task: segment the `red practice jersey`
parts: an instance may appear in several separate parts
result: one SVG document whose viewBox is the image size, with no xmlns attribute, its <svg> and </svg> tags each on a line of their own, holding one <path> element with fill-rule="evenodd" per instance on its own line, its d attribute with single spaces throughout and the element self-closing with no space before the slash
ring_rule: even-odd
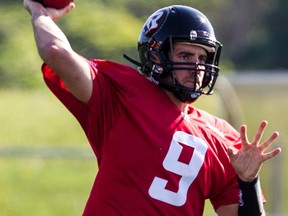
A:
<svg viewBox="0 0 288 216">
<path fill-rule="evenodd" d="M 42 68 L 46 83 L 51 90 L 79 121 L 97 158 L 99 170 L 84 211 L 83 215 L 114 216 L 118 215 L 131 216 L 164 215 L 199 216 L 203 214 L 205 200 L 209 198 L 215 210 L 222 205 L 234 204 L 239 202 L 239 191 L 236 174 L 232 166 L 226 151 L 228 147 L 236 144 L 239 140 L 239 133 L 225 121 L 211 115 L 204 111 L 190 107 L 188 114 L 184 115 L 161 89 L 131 67 L 103 60 L 93 60 L 89 62 L 93 76 L 93 92 L 90 101 L 85 105 L 72 96 L 61 80 L 45 63 Z"/>
</svg>

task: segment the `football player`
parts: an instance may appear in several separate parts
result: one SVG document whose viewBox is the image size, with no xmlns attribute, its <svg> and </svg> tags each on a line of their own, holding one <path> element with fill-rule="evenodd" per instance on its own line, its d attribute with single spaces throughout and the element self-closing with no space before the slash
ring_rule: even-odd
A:
<svg viewBox="0 0 288 216">
<path fill-rule="evenodd" d="M 75 52 L 64 34 L 54 22 L 75 7 L 74 3 L 60 10 L 45 8 L 40 4 L 29 0 L 24 0 L 24 6 L 31 14 L 37 48 L 44 62 L 42 70 L 47 86 L 75 117 L 81 125 L 97 158 L 99 169 L 83 215 L 103 215 L 107 216 L 124 215 L 188 215 L 199 216 L 203 214 L 205 199 L 210 200 L 217 214 L 221 216 L 246 215 L 264 215 L 261 191 L 258 177 L 260 168 L 263 162 L 280 153 L 279 147 L 265 154 L 263 153 L 279 135 L 275 132 L 261 144 L 260 140 L 267 124 L 266 120 L 262 122 L 251 144 L 247 139 L 246 125 L 241 126 L 240 133 L 225 121 L 202 110 L 195 108 L 192 103 L 204 94 L 211 95 L 219 73 L 219 62 L 222 45 L 216 39 L 213 28 L 206 16 L 196 9 L 187 6 L 175 5 L 159 9 L 148 18 L 141 31 L 138 42 L 139 62 L 125 55 L 125 58 L 138 66 L 138 71 L 129 66 L 101 59 L 88 60 Z"/>
</svg>

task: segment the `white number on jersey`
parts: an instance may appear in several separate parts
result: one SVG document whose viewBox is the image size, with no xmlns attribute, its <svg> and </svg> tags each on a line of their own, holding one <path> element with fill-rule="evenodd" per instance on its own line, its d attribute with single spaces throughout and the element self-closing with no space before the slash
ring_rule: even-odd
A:
<svg viewBox="0 0 288 216">
<path fill-rule="evenodd" d="M 168 152 L 163 162 L 163 167 L 168 171 L 176 174 L 181 176 L 179 183 L 177 192 L 172 191 L 165 188 L 168 183 L 168 180 L 161 178 L 156 176 L 153 181 L 149 189 L 149 195 L 153 198 L 175 206 L 180 206 L 184 205 L 187 199 L 187 195 L 189 187 L 193 182 L 197 176 L 204 162 L 204 158 L 208 147 L 204 140 L 200 138 L 194 136 L 181 131 L 177 131 L 173 136 Z M 183 147 L 179 143 L 192 147 L 194 150 L 189 164 L 184 163 L 179 161 L 179 158 L 183 149 Z"/>
</svg>

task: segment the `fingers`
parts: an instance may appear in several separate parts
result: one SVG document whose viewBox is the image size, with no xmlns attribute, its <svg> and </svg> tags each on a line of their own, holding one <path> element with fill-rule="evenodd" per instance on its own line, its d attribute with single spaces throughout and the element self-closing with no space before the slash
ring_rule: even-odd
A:
<svg viewBox="0 0 288 216">
<path fill-rule="evenodd" d="M 75 7 L 75 5 L 72 1 L 70 4 L 65 7 L 61 9 L 47 8 L 46 9 L 48 14 L 54 21 L 60 18 L 66 14 L 70 12 L 70 10 L 74 9 Z"/>
<path fill-rule="evenodd" d="M 70 3 L 65 7 L 63 9 L 68 12 L 72 9 L 76 8 L 75 7 L 75 3 L 73 2 Z"/>
<path fill-rule="evenodd" d="M 30 0 L 24 0 L 23 3 L 24 8 L 25 8 L 31 15 L 34 10 L 39 10 L 39 9 L 44 7 L 38 2 Z"/>
<path fill-rule="evenodd" d="M 268 122 L 263 120 L 259 126 L 259 127 L 254 136 L 253 142 L 251 143 L 249 143 L 249 141 L 247 137 L 247 127 L 246 125 L 242 125 L 240 128 L 240 135 L 242 143 L 242 146 L 243 150 L 248 149 L 248 148 L 253 146 L 258 148 L 260 151 L 262 153 L 270 147 L 273 143 L 279 136 L 279 134 L 277 131 L 273 132 L 269 138 L 262 143 L 260 145 L 260 142 L 263 136 L 265 130 L 268 124 Z M 265 155 L 265 160 L 270 159 L 270 158 L 275 156 L 281 152 L 281 150 L 282 149 L 278 148 L 266 154 Z"/>
<path fill-rule="evenodd" d="M 240 128 L 240 135 L 242 146 L 242 148 L 245 148 L 249 143 L 247 135 L 247 127 L 246 125 L 242 125 Z"/>
<path fill-rule="evenodd" d="M 256 132 L 254 137 L 253 140 L 252 144 L 254 145 L 258 145 L 262 137 L 266 127 L 267 127 L 268 123 L 267 121 L 262 121 L 257 131 Z"/>
<path fill-rule="evenodd" d="M 227 153 L 237 174 L 240 178 L 245 180 L 254 179 L 258 174 L 264 162 L 276 156 L 281 152 L 281 148 L 276 148 L 271 151 L 267 153 L 264 153 L 273 143 L 279 136 L 279 132 L 273 132 L 268 139 L 261 143 L 261 140 L 268 123 L 267 121 L 262 121 L 258 128 L 256 132 L 252 143 L 250 143 L 247 137 L 247 126 L 243 124 L 240 128 L 240 137 L 242 144 L 241 150 L 234 149 L 233 147 L 228 148 Z"/>
<path fill-rule="evenodd" d="M 57 9 L 48 7 L 44 8 L 43 5 L 38 2 L 30 0 L 23 0 L 23 4 L 30 14 L 33 14 L 33 12 L 45 11 L 44 13 L 51 17 L 54 21 L 60 18 L 71 11 L 71 10 L 75 8 L 75 3 L 73 2 L 70 3 L 65 7 L 61 9 Z"/>
<path fill-rule="evenodd" d="M 251 144 L 251 145 L 258 146 L 262 138 L 266 127 L 267 127 L 268 123 L 267 121 L 262 121 L 259 127 L 254 136 L 252 143 L 249 142 L 247 135 L 247 127 L 246 125 L 242 125 L 240 128 L 240 135 L 242 143 L 242 144 L 244 148 Z M 273 142 L 279 135 L 275 134 L 278 132 L 276 132 L 272 134 L 272 135 L 269 139 L 270 143 L 271 141 Z M 262 147 L 264 148 L 262 149 L 269 147 L 271 144 L 268 145 L 268 143 Z"/>
<path fill-rule="evenodd" d="M 274 157 L 280 153 L 281 153 L 281 148 L 277 148 L 273 150 L 272 151 L 267 153 L 263 155 L 263 162 L 270 159 Z"/>
<path fill-rule="evenodd" d="M 275 131 L 276 132 L 273 132 L 271 136 L 258 147 L 260 148 L 262 152 L 264 151 L 272 145 L 275 140 L 279 137 L 279 133 Z"/>
</svg>

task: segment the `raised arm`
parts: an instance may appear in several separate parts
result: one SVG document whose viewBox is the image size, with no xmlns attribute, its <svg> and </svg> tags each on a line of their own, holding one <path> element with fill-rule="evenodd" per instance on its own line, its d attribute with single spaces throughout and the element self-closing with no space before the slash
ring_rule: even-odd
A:
<svg viewBox="0 0 288 216">
<path fill-rule="evenodd" d="M 31 15 L 31 20 L 34 31 L 35 40 L 38 50 L 40 56 L 45 63 L 62 78 L 66 86 L 76 98 L 85 103 L 89 102 L 92 92 L 92 79 L 89 64 L 71 48 L 70 44 L 66 37 L 59 27 L 55 23 L 54 21 L 62 17 L 75 7 L 75 3 L 71 3 L 65 8 L 58 10 L 51 8 L 45 8 L 40 4 L 31 0 L 24 0 L 23 5 Z"/>
</svg>

